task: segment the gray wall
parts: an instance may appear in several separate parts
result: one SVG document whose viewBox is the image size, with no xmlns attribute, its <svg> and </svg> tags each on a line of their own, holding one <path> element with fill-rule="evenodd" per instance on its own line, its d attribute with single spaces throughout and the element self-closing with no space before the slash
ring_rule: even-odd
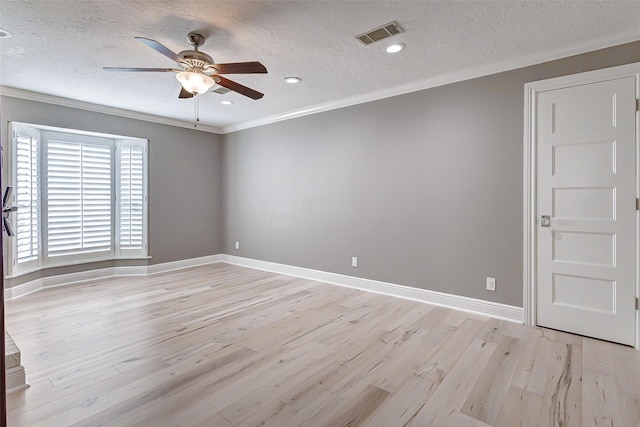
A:
<svg viewBox="0 0 640 427">
<path fill-rule="evenodd" d="M 224 136 L 224 253 L 389 282 L 514 305 L 522 307 L 523 111 L 523 86 L 526 82 L 640 61 L 640 42 L 530 67 L 233 133 Z M 497 277 L 497 292 L 484 290 L 486 276 Z M 359 268 L 351 268 L 351 256 L 358 256 Z M 235 241 L 240 241 L 240 250 L 235 249 Z"/>
<path fill-rule="evenodd" d="M 2 144 L 7 146 L 7 122 L 15 121 L 144 138 L 149 140 L 149 248 L 150 260 L 94 263 L 42 271 L 6 281 L 5 286 L 9 287 L 41 277 L 119 265 L 146 265 L 217 254 L 222 253 L 222 137 L 215 134 L 108 115 L 3 96 L 0 103 L 0 115 L 2 119 Z"/>
<path fill-rule="evenodd" d="M 3 145 L 8 120 L 118 134 L 150 139 L 149 161 L 150 195 L 149 232 L 150 264 L 224 253 L 361 277 L 522 306 L 522 218 L 523 86 L 525 82 L 640 61 L 640 43 L 634 43 L 544 64 L 225 135 L 219 135 L 7 97 L 0 99 Z M 51 269 L 7 281 L 7 287 L 46 276 L 118 265 L 141 265 L 148 261 L 117 261 Z M 484 291 L 485 276 L 497 277 L 497 293 Z M 350 268 L 351 256 L 359 256 L 359 268 Z"/>
</svg>

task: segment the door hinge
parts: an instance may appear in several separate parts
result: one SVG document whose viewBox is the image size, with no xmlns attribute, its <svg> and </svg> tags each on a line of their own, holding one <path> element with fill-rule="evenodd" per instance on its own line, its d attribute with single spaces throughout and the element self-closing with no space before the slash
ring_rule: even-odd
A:
<svg viewBox="0 0 640 427">
<path fill-rule="evenodd" d="M 636 198 L 636 210 L 639 211 L 640 211 L 640 199 L 638 198 Z"/>
<path fill-rule="evenodd" d="M 640 298 L 636 297 L 635 300 L 635 306 L 636 310 L 640 309 Z"/>
<path fill-rule="evenodd" d="M 636 111 L 640 111 L 640 99 L 636 99 Z"/>
</svg>

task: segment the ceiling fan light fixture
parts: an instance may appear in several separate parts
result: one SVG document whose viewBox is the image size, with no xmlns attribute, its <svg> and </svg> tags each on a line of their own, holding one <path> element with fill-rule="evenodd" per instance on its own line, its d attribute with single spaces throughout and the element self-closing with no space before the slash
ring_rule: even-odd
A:
<svg viewBox="0 0 640 427">
<path fill-rule="evenodd" d="M 300 82 L 301 80 L 301 78 L 293 76 L 289 76 L 284 78 L 284 81 L 289 84 L 295 84 Z"/>
<path fill-rule="evenodd" d="M 183 71 L 176 74 L 177 79 L 185 90 L 195 95 L 201 94 L 207 92 L 215 83 L 214 79 L 204 74 L 195 72 L 187 71 Z"/>
</svg>

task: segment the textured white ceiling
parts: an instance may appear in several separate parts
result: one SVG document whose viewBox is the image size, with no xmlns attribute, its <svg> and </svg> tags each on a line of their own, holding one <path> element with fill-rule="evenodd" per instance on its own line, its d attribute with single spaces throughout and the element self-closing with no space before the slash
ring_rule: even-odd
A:
<svg viewBox="0 0 640 427">
<path fill-rule="evenodd" d="M 268 68 L 268 75 L 227 75 L 232 79 L 266 94 L 257 102 L 232 92 L 225 95 L 209 93 L 199 97 L 201 123 L 222 129 L 261 119 L 453 73 L 623 33 L 640 34 L 640 1 L 222 1 L 200 0 L 0 0 L 0 27 L 11 32 L 14 37 L 0 40 L 0 85 L 9 87 L 191 122 L 194 117 L 194 100 L 178 100 L 179 84 L 172 73 L 116 73 L 103 71 L 102 66 L 149 67 L 174 67 L 172 61 L 134 39 L 136 35 L 154 39 L 176 52 L 190 48 L 185 35 L 197 29 L 209 38 L 201 50 L 211 55 L 217 63 L 259 60 Z M 385 41 L 364 47 L 354 36 L 393 20 L 397 20 L 406 32 L 386 40 L 403 42 L 407 49 L 395 55 L 384 54 Z M 297 75 L 304 80 L 298 85 L 285 85 L 283 77 Z M 220 105 L 222 99 L 235 101 L 231 106 Z"/>
</svg>

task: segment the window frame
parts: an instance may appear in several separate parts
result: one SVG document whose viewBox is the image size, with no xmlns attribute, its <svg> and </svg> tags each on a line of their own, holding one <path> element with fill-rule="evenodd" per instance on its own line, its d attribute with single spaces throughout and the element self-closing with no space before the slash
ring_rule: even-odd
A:
<svg viewBox="0 0 640 427">
<path fill-rule="evenodd" d="M 148 200 L 148 139 L 62 128 L 19 122 L 9 122 L 10 143 L 7 152 L 7 183 L 17 190 L 16 131 L 36 132 L 38 143 L 38 183 L 37 187 L 38 199 L 37 215 L 38 219 L 38 256 L 36 260 L 21 263 L 17 263 L 17 238 L 5 239 L 7 278 L 17 277 L 44 269 L 120 259 L 148 259 Z M 45 135 L 56 133 L 70 136 L 75 141 L 86 142 L 90 139 L 110 144 L 111 150 L 111 249 L 107 251 L 80 253 L 51 257 L 47 252 L 47 209 L 48 197 L 45 197 L 47 181 L 47 144 Z M 120 234 L 120 204 L 119 195 L 121 184 L 121 168 L 120 153 L 121 147 L 133 146 L 142 146 L 142 172 L 143 178 L 142 199 L 142 240 L 141 249 L 122 249 L 119 244 Z M 14 191 L 11 197 L 11 203 L 15 205 L 18 191 Z M 12 223 L 16 222 L 16 213 L 9 216 Z M 87 140 L 82 141 L 86 136 Z"/>
</svg>

